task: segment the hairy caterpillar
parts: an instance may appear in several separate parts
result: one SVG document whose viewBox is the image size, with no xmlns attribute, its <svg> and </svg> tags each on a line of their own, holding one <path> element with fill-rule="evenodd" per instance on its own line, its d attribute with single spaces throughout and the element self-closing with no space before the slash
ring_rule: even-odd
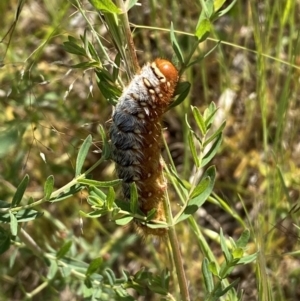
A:
<svg viewBox="0 0 300 301">
<path fill-rule="evenodd" d="M 161 59 L 156 59 L 155 61 L 144 66 L 139 74 L 135 76 L 123 93 L 120 98 L 112 116 L 112 124 L 110 130 L 110 134 L 112 153 L 112 158 L 116 164 L 116 170 L 119 178 L 123 179 L 123 192 L 125 198 L 130 199 L 130 183 L 135 182 L 138 190 L 138 203 L 141 211 L 146 213 L 156 207 L 156 214 L 155 219 L 162 221 L 166 220 L 163 205 L 163 201 L 166 185 L 162 176 L 162 163 L 160 159 L 161 133 L 161 126 L 160 122 L 163 114 L 171 102 L 174 91 L 178 81 L 178 72 L 174 65 L 167 60 Z M 137 223 L 137 227 L 142 230 L 145 235 L 149 234 L 162 236 L 166 233 L 166 229 L 152 229 Z"/>
</svg>

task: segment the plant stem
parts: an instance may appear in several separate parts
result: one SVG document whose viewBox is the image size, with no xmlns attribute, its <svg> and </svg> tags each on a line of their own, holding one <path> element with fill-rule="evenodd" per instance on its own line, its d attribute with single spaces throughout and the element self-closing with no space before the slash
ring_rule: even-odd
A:
<svg viewBox="0 0 300 301">
<path fill-rule="evenodd" d="M 52 199 L 58 196 L 75 185 L 78 184 L 78 180 L 83 179 L 85 179 L 88 174 L 92 171 L 106 159 L 102 156 L 99 160 L 84 173 L 75 178 L 71 181 L 51 194 L 50 199 Z M 26 205 L 10 208 L 2 208 L 0 209 L 0 213 L 11 212 L 17 212 L 21 210 L 32 208 L 44 203 L 48 202 L 52 202 L 49 199 L 43 198 L 37 201 Z"/>
<path fill-rule="evenodd" d="M 190 301 L 190 299 L 187 282 L 184 269 L 183 264 L 182 258 L 179 245 L 177 236 L 174 223 L 173 222 L 173 218 L 169 200 L 166 190 L 164 201 L 164 206 L 167 224 L 169 225 L 168 232 L 168 236 L 172 250 L 172 254 L 174 262 L 178 280 L 179 285 L 182 299 L 184 301 Z M 164 180 L 165 182 L 165 177 Z"/>
<path fill-rule="evenodd" d="M 132 35 L 129 23 L 127 12 L 123 0 L 117 0 L 116 2 L 118 7 L 122 10 L 122 14 L 120 14 L 120 21 L 121 21 L 125 36 L 127 46 L 129 51 L 129 55 L 128 55 L 130 62 L 128 65 L 132 70 L 135 75 L 140 69 L 140 67 L 137 59 L 135 47 L 132 37 Z"/>
</svg>

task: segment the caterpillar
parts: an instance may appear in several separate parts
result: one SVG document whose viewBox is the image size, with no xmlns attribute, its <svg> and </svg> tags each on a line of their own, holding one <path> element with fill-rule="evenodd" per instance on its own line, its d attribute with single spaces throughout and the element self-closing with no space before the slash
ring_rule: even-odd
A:
<svg viewBox="0 0 300 301">
<path fill-rule="evenodd" d="M 138 192 L 138 206 L 145 215 L 155 207 L 156 213 L 155 219 L 161 221 L 165 221 L 165 216 L 163 202 L 166 186 L 162 173 L 163 165 L 160 159 L 161 135 L 161 119 L 168 106 L 171 102 L 179 77 L 177 69 L 170 61 L 158 58 L 154 62 L 146 64 L 133 79 L 121 95 L 112 115 L 112 122 L 109 133 L 111 143 L 112 159 L 116 164 L 116 171 L 120 179 L 123 179 L 122 186 L 123 192 L 125 199 L 130 199 L 130 183 L 135 182 Z M 165 228 L 153 229 L 136 222 L 136 227 L 146 235 L 164 236 L 167 233 Z"/>
</svg>

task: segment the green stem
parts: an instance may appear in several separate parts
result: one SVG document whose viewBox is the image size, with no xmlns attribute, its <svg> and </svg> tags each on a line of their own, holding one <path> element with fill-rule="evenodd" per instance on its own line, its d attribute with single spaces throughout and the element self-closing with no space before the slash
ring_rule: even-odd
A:
<svg viewBox="0 0 300 301">
<path fill-rule="evenodd" d="M 168 232 L 168 236 L 169 240 L 172 250 L 172 254 L 175 266 L 177 276 L 181 294 L 182 300 L 183 301 L 190 301 L 190 299 L 187 282 L 184 269 L 183 264 L 182 258 L 179 245 L 177 236 L 174 223 L 173 222 L 173 218 L 169 200 L 166 190 L 166 195 L 164 199 L 164 206 L 166 217 L 167 224 L 169 225 Z"/>
<path fill-rule="evenodd" d="M 67 184 L 54 192 L 51 194 L 50 199 L 56 198 L 57 197 L 62 193 L 68 190 L 73 186 L 77 184 L 79 179 L 83 179 L 92 171 L 106 159 L 102 156 L 99 160 L 84 173 L 75 178 Z M 25 205 L 12 208 L 4 208 L 0 209 L 0 213 L 11 212 L 17 212 L 21 210 L 32 208 L 47 202 L 49 202 L 49 199 L 48 199 L 43 198 L 39 200 L 30 204 Z"/>
<path fill-rule="evenodd" d="M 133 73 L 136 74 L 140 69 L 140 67 L 137 59 L 135 47 L 133 40 L 126 9 L 123 0 L 117 0 L 116 2 L 118 7 L 122 10 L 122 14 L 120 14 L 120 18 L 125 36 L 127 47 L 129 51 L 129 58 L 130 62 L 128 65 L 132 70 L 133 68 Z"/>
</svg>

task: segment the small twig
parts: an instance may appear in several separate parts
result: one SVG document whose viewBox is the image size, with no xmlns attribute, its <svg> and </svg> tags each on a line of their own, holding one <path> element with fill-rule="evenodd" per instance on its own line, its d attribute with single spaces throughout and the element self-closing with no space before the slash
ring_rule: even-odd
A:
<svg viewBox="0 0 300 301">
<path fill-rule="evenodd" d="M 140 68 L 137 58 L 136 53 L 135 46 L 132 37 L 132 35 L 129 23 L 127 12 L 123 0 L 117 0 L 116 2 L 118 7 L 122 10 L 122 14 L 120 14 L 120 20 L 123 26 L 123 28 L 127 45 L 129 52 L 129 56 L 130 64 L 128 64 L 133 70 L 134 75 L 135 74 L 139 72 Z"/>
</svg>

